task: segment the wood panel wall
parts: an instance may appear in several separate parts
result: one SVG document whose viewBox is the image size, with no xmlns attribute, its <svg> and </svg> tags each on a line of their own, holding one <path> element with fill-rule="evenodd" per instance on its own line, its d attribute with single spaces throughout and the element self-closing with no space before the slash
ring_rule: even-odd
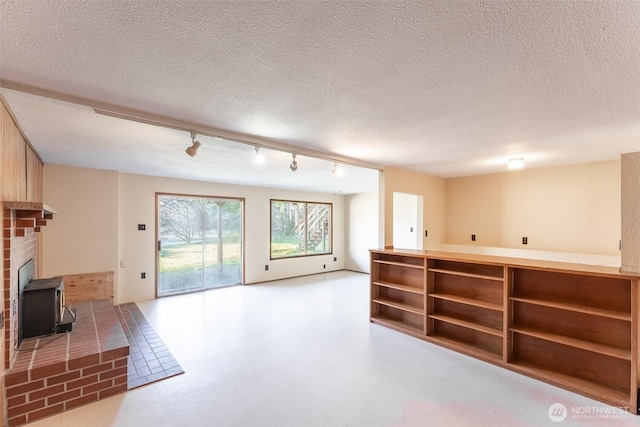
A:
<svg viewBox="0 0 640 427">
<path fill-rule="evenodd" d="M 43 202 L 43 163 L 37 153 L 28 142 L 15 122 L 3 99 L 1 103 L 0 114 L 1 136 L 0 159 L 2 163 L 2 168 L 0 184 L 0 192 L 2 201 L 20 201 Z"/>
<path fill-rule="evenodd" d="M 43 164 L 31 147 L 27 143 L 26 148 L 26 200 L 30 202 L 43 202 Z"/>
<path fill-rule="evenodd" d="M 79 302 L 96 300 L 107 299 L 113 304 L 114 298 L 114 271 L 106 271 L 108 272 L 88 273 L 84 274 L 66 275 L 62 276 L 64 285 L 64 294 L 66 303 L 71 304 Z"/>
<path fill-rule="evenodd" d="M 2 133 L 3 132 L 2 142 L 3 162 L 2 172 L 3 178 L 2 201 L 26 201 L 26 143 L 5 106 L 1 111 L 4 116 Z"/>
</svg>

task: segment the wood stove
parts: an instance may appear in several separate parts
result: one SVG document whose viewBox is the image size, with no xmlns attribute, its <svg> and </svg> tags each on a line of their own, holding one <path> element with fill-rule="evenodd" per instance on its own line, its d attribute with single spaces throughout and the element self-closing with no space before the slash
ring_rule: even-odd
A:
<svg viewBox="0 0 640 427">
<path fill-rule="evenodd" d="M 19 280 L 19 331 L 18 338 L 20 344 L 23 339 L 71 331 L 75 317 L 75 313 L 66 307 L 64 301 L 64 283 L 62 277 L 33 280 L 33 259 L 20 268 L 18 276 Z"/>
</svg>

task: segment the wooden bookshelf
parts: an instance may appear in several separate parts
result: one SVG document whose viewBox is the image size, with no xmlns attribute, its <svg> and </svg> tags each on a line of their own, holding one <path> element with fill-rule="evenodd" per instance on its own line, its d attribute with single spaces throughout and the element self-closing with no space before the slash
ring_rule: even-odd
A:
<svg viewBox="0 0 640 427">
<path fill-rule="evenodd" d="M 620 273 L 617 268 L 514 258 L 426 251 L 388 249 L 371 251 L 371 322 L 397 330 L 456 351 L 627 410 L 636 415 L 640 370 L 638 318 L 638 297 L 640 274 Z"/>
<path fill-rule="evenodd" d="M 425 300 L 426 296 L 425 289 L 425 262 L 424 257 L 407 255 L 399 255 L 383 253 L 372 254 L 371 261 L 371 320 L 376 322 L 413 335 L 418 334 L 424 334 L 425 326 Z"/>
</svg>

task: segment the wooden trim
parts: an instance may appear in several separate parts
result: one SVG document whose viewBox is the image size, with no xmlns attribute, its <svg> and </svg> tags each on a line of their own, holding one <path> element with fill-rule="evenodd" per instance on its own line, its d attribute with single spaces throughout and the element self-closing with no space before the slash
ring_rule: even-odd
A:
<svg viewBox="0 0 640 427">
<path fill-rule="evenodd" d="M 3 204 L 4 209 L 12 209 L 22 211 L 43 211 L 45 219 L 50 219 L 52 218 L 47 218 L 47 214 L 57 214 L 57 211 L 51 207 L 41 202 L 15 201 L 4 201 Z"/>
</svg>

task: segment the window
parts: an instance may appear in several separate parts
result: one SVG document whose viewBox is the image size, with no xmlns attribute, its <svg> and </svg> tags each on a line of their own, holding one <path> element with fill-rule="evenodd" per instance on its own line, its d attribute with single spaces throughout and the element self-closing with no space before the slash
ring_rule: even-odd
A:
<svg viewBox="0 0 640 427">
<path fill-rule="evenodd" d="M 326 254 L 332 253 L 332 203 L 317 203 L 297 201 L 271 200 L 271 259 Z"/>
<path fill-rule="evenodd" d="M 157 295 L 161 296 L 227 286 L 242 283 L 243 259 L 243 199 L 163 194 L 157 194 L 158 212 L 157 224 L 158 258 Z"/>
</svg>

